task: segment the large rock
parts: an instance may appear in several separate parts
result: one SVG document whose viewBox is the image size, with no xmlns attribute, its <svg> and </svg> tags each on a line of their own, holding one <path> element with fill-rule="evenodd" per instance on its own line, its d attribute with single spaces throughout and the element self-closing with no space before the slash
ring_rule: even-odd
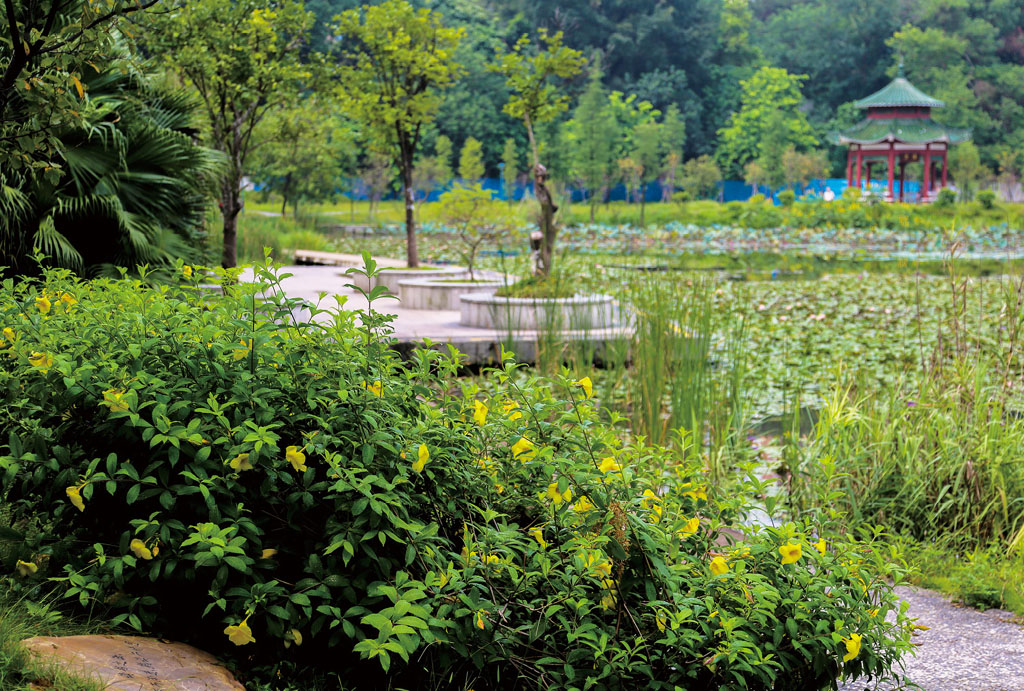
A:
<svg viewBox="0 0 1024 691">
<path fill-rule="evenodd" d="M 108 635 L 80 635 L 60 637 L 33 637 L 22 642 L 26 649 L 46 662 L 53 662 L 75 675 L 99 679 L 110 689 L 121 689 L 127 691 L 244 691 L 244 687 L 212 655 L 185 644 L 152 638 Z"/>
</svg>

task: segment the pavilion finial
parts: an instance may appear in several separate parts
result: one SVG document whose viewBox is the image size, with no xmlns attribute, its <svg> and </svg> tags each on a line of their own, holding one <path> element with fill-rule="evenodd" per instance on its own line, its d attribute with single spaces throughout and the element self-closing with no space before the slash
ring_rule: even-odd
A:
<svg viewBox="0 0 1024 691">
<path fill-rule="evenodd" d="M 904 67 L 904 63 L 903 59 L 902 54 L 899 56 L 898 71 L 897 78 L 905 78 Z"/>
</svg>

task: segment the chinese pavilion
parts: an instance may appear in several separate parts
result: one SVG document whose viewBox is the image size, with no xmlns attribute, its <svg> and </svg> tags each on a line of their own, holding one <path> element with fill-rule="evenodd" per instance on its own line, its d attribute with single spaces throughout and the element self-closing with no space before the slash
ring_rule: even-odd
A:
<svg viewBox="0 0 1024 691">
<path fill-rule="evenodd" d="M 901 66 L 899 76 L 882 89 L 855 103 L 856 107 L 866 110 L 866 117 L 856 126 L 834 135 L 834 143 L 848 146 L 847 167 L 847 181 L 850 186 L 862 187 L 862 176 L 866 174 L 867 186 L 870 187 L 873 165 L 886 161 L 887 181 L 886 201 L 904 201 L 905 167 L 912 162 L 923 162 L 923 179 L 918 201 L 925 202 L 934 200 L 938 189 L 947 186 L 948 151 L 951 146 L 966 141 L 971 137 L 969 131 L 947 127 L 931 120 L 931 109 L 945 106 L 943 101 L 930 97 L 913 86 L 903 75 Z M 898 196 L 894 195 L 894 184 L 898 174 L 899 184 Z M 941 161 L 941 172 L 933 168 Z"/>
</svg>

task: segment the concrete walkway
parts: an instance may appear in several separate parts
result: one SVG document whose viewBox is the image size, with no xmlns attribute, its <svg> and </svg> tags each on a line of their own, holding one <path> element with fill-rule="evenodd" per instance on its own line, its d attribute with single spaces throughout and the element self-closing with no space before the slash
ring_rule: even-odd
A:
<svg viewBox="0 0 1024 691">
<path fill-rule="evenodd" d="M 904 660 L 907 681 L 926 691 L 1024 691 L 1024 630 L 1013 613 L 1000 610 L 979 611 L 952 603 L 941 594 L 924 589 L 899 587 L 896 593 L 910 605 L 908 612 L 921 625 L 929 628 L 917 631 L 913 639 L 917 655 L 908 655 Z M 840 684 L 840 691 L 889 691 L 913 687 L 899 680 L 845 682 Z"/>
</svg>

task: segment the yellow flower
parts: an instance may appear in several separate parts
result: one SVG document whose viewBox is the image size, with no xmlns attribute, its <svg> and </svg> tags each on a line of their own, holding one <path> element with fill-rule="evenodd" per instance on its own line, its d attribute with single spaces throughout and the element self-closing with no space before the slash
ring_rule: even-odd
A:
<svg viewBox="0 0 1024 691">
<path fill-rule="evenodd" d="M 780 546 L 779 551 L 782 557 L 781 562 L 783 565 L 797 562 L 802 556 L 802 547 L 798 544 L 790 544 L 792 543 Z"/>
<path fill-rule="evenodd" d="M 606 591 L 600 603 L 602 608 L 607 609 L 614 609 L 616 606 L 616 597 L 615 597 L 617 586 L 616 581 L 607 577 L 606 579 L 602 579 L 601 584 Z"/>
<path fill-rule="evenodd" d="M 702 500 L 707 501 L 707 495 L 704 488 L 698 488 L 682 492 L 682 496 L 691 498 L 695 500 Z M 692 483 L 685 483 L 682 487 L 692 487 Z"/>
<path fill-rule="evenodd" d="M 485 628 L 485 620 L 483 611 L 477 611 L 475 618 L 475 624 L 479 629 L 484 630 Z"/>
<path fill-rule="evenodd" d="M 36 563 L 18 560 L 16 566 L 18 576 L 24 578 L 34 574 L 38 571 L 38 567 Z"/>
<path fill-rule="evenodd" d="M 48 371 L 53 364 L 54 360 L 52 356 L 44 352 L 34 352 L 28 358 L 30 365 L 44 373 Z"/>
<path fill-rule="evenodd" d="M 247 623 L 248 619 L 251 614 L 249 614 L 240 624 L 227 626 L 224 630 L 230 641 L 237 646 L 242 646 L 256 641 L 250 628 Z"/>
<path fill-rule="evenodd" d="M 676 532 L 681 541 L 695 534 L 699 528 L 700 522 L 699 517 L 693 517 L 687 521 L 682 529 Z"/>
<path fill-rule="evenodd" d="M 591 379 L 589 377 L 585 377 L 581 379 L 574 382 L 574 386 L 582 388 L 584 392 L 585 398 L 590 399 L 593 394 L 593 387 Z"/>
<path fill-rule="evenodd" d="M 301 632 L 297 629 L 292 628 L 284 634 L 284 645 L 287 649 L 293 642 L 297 646 L 301 646 L 303 639 Z"/>
<path fill-rule="evenodd" d="M 418 448 L 417 459 L 412 465 L 412 469 L 417 473 L 422 473 L 430 457 L 429 449 L 426 445 L 421 443 Z"/>
<path fill-rule="evenodd" d="M 571 501 L 572 495 L 571 488 L 567 488 L 564 492 L 559 492 L 557 482 L 553 482 L 548 487 L 545 496 L 551 500 L 554 506 L 558 506 L 564 502 L 568 502 Z"/>
<path fill-rule="evenodd" d="M 612 568 L 611 563 L 599 552 L 591 552 L 584 555 L 584 560 L 585 566 L 589 571 L 591 576 L 599 579 L 603 582 L 610 577 Z"/>
<path fill-rule="evenodd" d="M 370 384 L 364 384 L 364 388 L 372 394 L 377 397 L 382 397 L 383 393 L 382 383 L 378 380 Z"/>
<path fill-rule="evenodd" d="M 578 513 L 585 513 L 593 510 L 597 507 L 585 496 L 583 496 L 572 506 L 573 510 Z"/>
<path fill-rule="evenodd" d="M 253 341 L 250 338 L 248 341 L 244 340 L 240 340 L 241 347 L 236 347 L 232 352 L 232 356 L 235 361 L 238 361 L 246 357 L 251 353 Z"/>
<path fill-rule="evenodd" d="M 843 658 L 843 662 L 847 662 L 857 657 L 859 654 L 861 647 L 861 635 L 857 633 L 851 633 L 850 638 L 843 638 L 847 651 Z"/>
<path fill-rule="evenodd" d="M 612 472 L 617 472 L 621 471 L 621 467 L 615 460 L 613 457 L 609 456 L 601 460 L 599 467 L 599 471 L 606 474 Z"/>
<path fill-rule="evenodd" d="M 651 510 L 654 514 L 653 519 L 655 523 L 660 522 L 662 513 L 661 498 L 650 489 L 646 489 L 643 494 L 644 500 L 642 503 L 643 508 Z"/>
<path fill-rule="evenodd" d="M 104 390 L 104 399 L 103 404 L 108 406 L 111 412 L 119 412 L 128 411 L 129 407 L 125 400 L 126 393 L 124 389 L 112 389 Z"/>
<path fill-rule="evenodd" d="M 485 565 L 491 564 L 495 564 L 500 563 L 500 559 L 497 555 L 489 554 L 483 554 L 482 560 Z"/>
<path fill-rule="evenodd" d="M 229 461 L 229 465 L 235 472 L 239 472 L 253 469 L 253 466 L 250 461 L 250 453 L 240 453 L 233 459 Z"/>
<path fill-rule="evenodd" d="M 182 267 L 182 273 L 185 278 L 191 278 L 193 274 L 193 268 L 187 264 Z"/>
<path fill-rule="evenodd" d="M 513 457 L 523 462 L 527 462 L 535 457 L 536 453 L 535 445 L 529 440 L 522 436 L 512 447 Z"/>
<path fill-rule="evenodd" d="M 146 560 L 150 560 L 154 557 L 151 551 L 141 539 L 136 538 L 131 541 L 130 548 L 136 557 Z"/>
<path fill-rule="evenodd" d="M 5 339 L 12 344 L 16 341 L 16 333 L 13 329 L 9 327 L 5 327 L 2 332 Z"/>
<path fill-rule="evenodd" d="M 45 296 L 41 296 L 36 298 L 35 299 L 35 304 L 41 314 L 48 314 L 51 310 L 51 303 L 49 299 Z"/>
<path fill-rule="evenodd" d="M 85 508 L 84 500 L 81 495 L 81 489 L 85 486 L 84 484 L 76 487 L 70 486 L 66 488 L 66 494 L 72 505 L 76 507 L 80 512 L 84 512 Z"/>
<path fill-rule="evenodd" d="M 522 413 L 518 411 L 519 405 L 516 401 L 509 399 L 503 404 L 503 413 L 511 420 L 517 420 L 522 417 Z"/>
<path fill-rule="evenodd" d="M 261 559 L 271 559 L 278 554 L 278 550 L 270 548 L 264 548 L 261 553 Z"/>
<path fill-rule="evenodd" d="M 824 555 L 826 552 L 826 543 L 823 538 L 819 538 L 819 540 L 814 543 L 814 547 L 818 550 L 821 555 Z"/>
<path fill-rule="evenodd" d="M 716 576 L 722 575 L 728 572 L 731 569 L 725 559 L 721 556 L 717 556 L 712 559 L 710 566 L 712 573 Z"/>
<path fill-rule="evenodd" d="M 474 400 L 474 409 L 473 418 L 477 425 L 482 425 L 485 423 L 488 411 L 488 407 L 482 402 L 478 400 Z"/>
<path fill-rule="evenodd" d="M 286 461 L 290 463 L 295 471 L 300 472 L 304 472 L 308 469 L 305 463 L 305 454 L 299 449 L 301 448 L 295 445 L 286 447 Z"/>
<path fill-rule="evenodd" d="M 541 549 L 546 549 L 548 544 L 545 540 L 543 536 L 543 528 L 539 527 L 530 531 L 530 533 L 535 539 L 538 543 Z"/>
<path fill-rule="evenodd" d="M 68 293 L 62 293 L 60 297 L 60 301 L 63 305 L 66 310 L 72 307 L 78 303 L 77 299 L 72 295 Z"/>
</svg>

